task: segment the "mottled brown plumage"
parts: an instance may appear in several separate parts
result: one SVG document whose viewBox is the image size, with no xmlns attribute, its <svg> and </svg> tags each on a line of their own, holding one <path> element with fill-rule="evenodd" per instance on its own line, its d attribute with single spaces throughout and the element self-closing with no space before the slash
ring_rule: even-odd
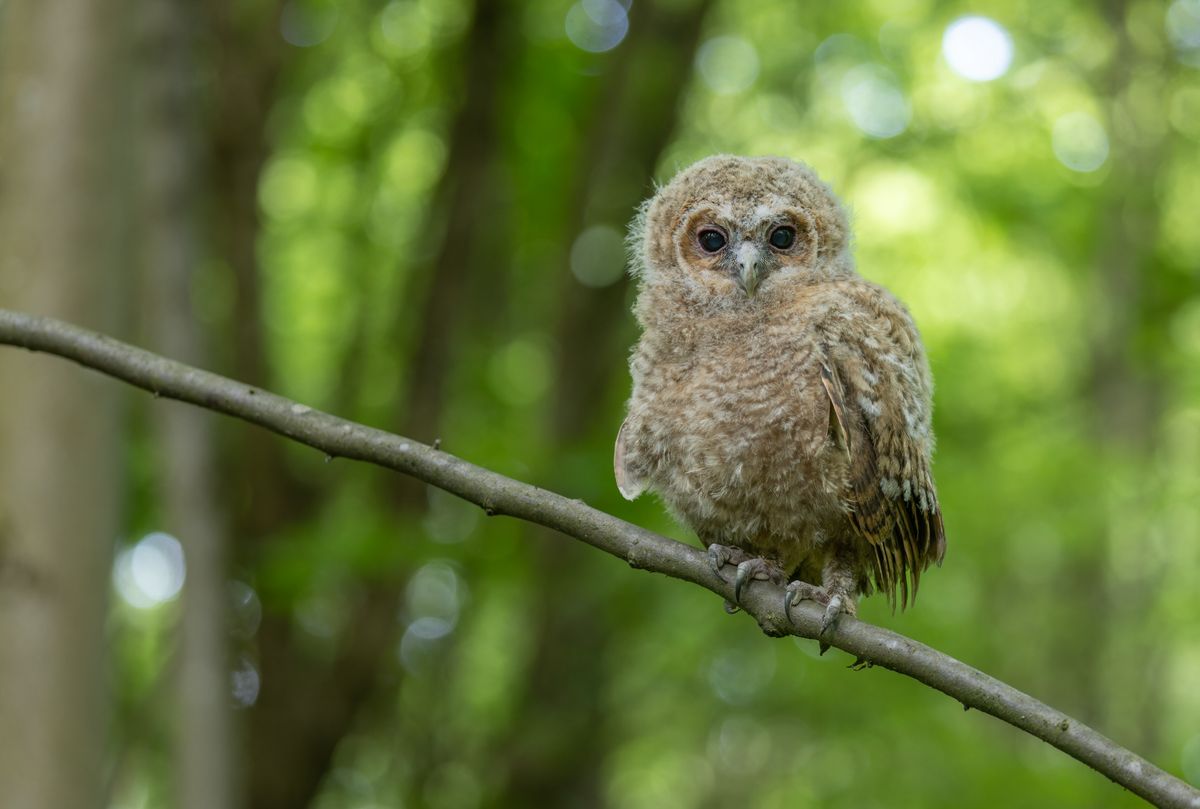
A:
<svg viewBox="0 0 1200 809">
<path fill-rule="evenodd" d="M 857 276 L 849 249 L 849 229 L 841 204 L 808 167 L 783 159 L 715 156 L 686 168 L 647 202 L 633 226 L 634 272 L 641 284 L 635 311 L 643 333 L 630 361 L 634 392 L 616 443 L 615 468 L 619 489 L 630 499 L 650 489 L 708 545 L 715 567 L 738 562 L 738 593 L 748 579 L 797 579 L 788 586 L 789 604 L 810 597 L 827 605 L 826 627 L 842 612 L 856 612 L 856 595 L 878 589 L 903 606 L 915 595 L 921 571 L 944 555 L 945 538 L 931 471 L 931 378 L 918 333 L 906 309 L 888 291 Z"/>
</svg>

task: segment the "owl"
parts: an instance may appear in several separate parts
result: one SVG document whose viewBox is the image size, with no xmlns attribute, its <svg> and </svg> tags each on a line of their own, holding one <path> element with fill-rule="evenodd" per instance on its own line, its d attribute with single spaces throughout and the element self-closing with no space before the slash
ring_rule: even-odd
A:
<svg viewBox="0 0 1200 809">
<path fill-rule="evenodd" d="M 723 156 L 709 157 L 685 169 L 642 206 L 632 226 L 633 268 L 639 287 L 634 311 L 643 333 L 631 356 L 632 394 L 616 441 L 614 463 L 618 488 L 628 500 L 650 490 L 707 545 L 714 571 L 735 564 L 735 602 L 754 579 L 785 584 L 784 613 L 805 599 L 825 607 L 822 633 L 830 631 L 841 614 L 856 614 L 858 596 L 880 591 L 903 608 L 915 596 L 922 571 L 944 557 L 946 541 L 932 474 L 931 375 L 918 332 L 906 308 L 885 289 L 858 276 L 851 253 L 848 219 L 835 194 L 806 166 L 783 158 Z"/>
</svg>

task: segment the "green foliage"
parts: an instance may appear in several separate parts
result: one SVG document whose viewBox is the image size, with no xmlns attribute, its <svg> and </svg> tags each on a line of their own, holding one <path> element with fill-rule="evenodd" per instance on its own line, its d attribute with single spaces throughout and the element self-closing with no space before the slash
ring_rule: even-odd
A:
<svg viewBox="0 0 1200 809">
<path fill-rule="evenodd" d="M 936 379 L 937 476 L 950 544 L 944 567 L 925 576 L 915 609 L 893 616 L 879 599 L 864 602 L 861 615 L 933 645 L 1044 699 L 1200 785 L 1199 691 L 1200 429 L 1200 74 L 1174 40 L 1168 16 L 1200 15 L 1193 0 L 1131 2 L 1110 19 L 1090 3 L 852 2 L 802 5 L 781 0 L 722 0 L 710 11 L 676 125 L 654 179 L 712 152 L 784 154 L 810 162 L 852 208 L 860 270 L 906 300 L 923 332 Z M 599 775 L 598 799 L 617 807 L 1137 805 L 1137 801 L 1055 750 L 880 669 L 851 673 L 839 652 L 817 657 L 814 644 L 769 640 L 698 589 L 637 573 L 587 549 L 545 550 L 561 540 L 494 519 L 437 492 L 417 514 L 389 508 L 394 478 L 294 452 L 288 463 L 321 489 L 314 513 L 236 571 L 322 655 L 331 654 L 365 580 L 407 578 L 399 646 L 385 657 L 384 691 L 340 748 L 317 807 L 505 806 L 517 752 L 553 756 L 579 744 Z M 603 79 L 632 39 L 609 53 L 585 54 L 564 37 L 565 0 L 519 6 L 510 63 L 503 64 L 495 208 L 465 232 L 441 232 L 439 180 L 451 166 L 450 128 L 462 99 L 470 7 L 464 0 L 339 3 L 329 39 L 292 53 L 270 120 L 270 154 L 259 185 L 263 310 L 272 386 L 311 405 L 391 428 L 413 381 L 408 364 L 441 239 L 465 240 L 478 255 L 447 371 L 440 437 L 446 450 L 692 542 L 653 502 L 623 503 L 611 480 L 610 450 L 627 387 L 624 353 L 561 345 L 562 304 L 571 286 L 570 247 L 585 222 L 623 229 L 624 221 L 593 221 L 576 199 L 607 123 Z M 545 724 L 531 723 L 528 688 L 546 610 L 588 613 L 592 635 L 554 636 L 560 652 L 595 669 L 598 725 L 564 737 L 554 725 L 590 708 L 554 703 Z M 1001 78 L 975 83 L 952 71 L 942 52 L 946 26 L 965 13 L 989 14 L 1012 35 L 1013 62 Z M 578 437 L 554 432 L 564 366 L 606 367 L 609 381 Z M 123 690 L 141 690 L 170 657 L 162 638 L 122 646 Z M 216 330 L 230 317 L 221 266 L 199 281 L 199 314 Z M 170 630 L 120 605 L 113 618 L 128 639 Z M 624 346 L 634 339 L 627 305 L 613 311 Z M 126 787 L 114 805 L 134 807 L 145 788 Z"/>
</svg>

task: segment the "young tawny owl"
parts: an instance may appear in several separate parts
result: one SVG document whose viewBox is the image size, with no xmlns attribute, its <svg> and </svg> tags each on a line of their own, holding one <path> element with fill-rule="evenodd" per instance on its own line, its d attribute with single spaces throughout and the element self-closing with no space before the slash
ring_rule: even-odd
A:
<svg viewBox="0 0 1200 809">
<path fill-rule="evenodd" d="M 807 598 L 825 605 L 824 631 L 843 613 L 856 614 L 858 595 L 880 590 L 903 607 L 916 592 L 921 572 L 945 555 L 945 535 L 931 472 L 931 376 L 917 331 L 905 307 L 885 289 L 860 277 L 853 266 L 846 215 L 833 193 L 808 167 L 785 159 L 713 156 L 686 168 L 644 205 L 633 226 L 634 270 L 640 285 L 635 311 L 643 333 L 631 359 L 633 393 L 615 445 L 615 473 L 621 493 L 629 500 L 651 489 L 708 545 L 714 570 L 736 563 L 735 600 L 752 579 L 787 582 L 784 611 Z"/>
</svg>

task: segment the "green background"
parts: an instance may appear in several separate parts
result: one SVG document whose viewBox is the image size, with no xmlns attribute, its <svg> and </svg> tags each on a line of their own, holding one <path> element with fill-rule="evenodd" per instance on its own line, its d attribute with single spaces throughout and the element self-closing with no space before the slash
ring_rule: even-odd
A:
<svg viewBox="0 0 1200 809">
<path fill-rule="evenodd" d="M 861 616 L 921 640 L 1015 685 L 1200 786 L 1200 138 L 1200 3 L 1080 2 L 634 0 L 622 42 L 596 54 L 594 15 L 617 14 L 603 3 L 435 0 L 233 3 L 219 32 L 198 37 L 199 132 L 207 160 L 204 259 L 191 294 L 211 351 L 207 366 L 318 407 L 403 434 L 690 542 L 651 497 L 626 504 L 612 482 L 611 449 L 629 387 L 626 356 L 636 338 L 622 237 L 637 203 L 689 162 L 716 152 L 783 155 L 809 162 L 851 209 L 859 270 L 907 302 L 923 334 L 936 381 L 937 479 L 949 543 L 944 567 L 925 576 L 916 607 L 893 615 L 878 597 L 862 603 Z M 567 539 L 482 512 L 449 496 L 222 421 L 218 462 L 231 551 L 237 757 L 243 772 L 304 773 L 293 804 L 320 807 L 786 807 L 1139 806 L 1139 801 L 1057 750 L 881 668 L 852 673 L 847 655 L 789 639 L 771 640 L 702 589 L 640 572 Z M 119 708 L 111 731 L 114 808 L 170 805 L 171 759 L 164 749 L 179 602 L 138 601 L 128 555 L 118 556 L 109 627 Z M 1012 37 L 1012 65 L 994 81 L 972 81 L 953 70 L 942 47 L 948 26 L 964 14 L 988 15 Z M 125 550 L 163 526 L 154 435 L 135 427 L 129 440 Z M 141 396 L 131 403 L 135 426 L 162 404 Z M 332 752 L 323 760 L 294 752 L 309 737 Z M 250 806 L 272 805 L 248 787 Z"/>
</svg>

